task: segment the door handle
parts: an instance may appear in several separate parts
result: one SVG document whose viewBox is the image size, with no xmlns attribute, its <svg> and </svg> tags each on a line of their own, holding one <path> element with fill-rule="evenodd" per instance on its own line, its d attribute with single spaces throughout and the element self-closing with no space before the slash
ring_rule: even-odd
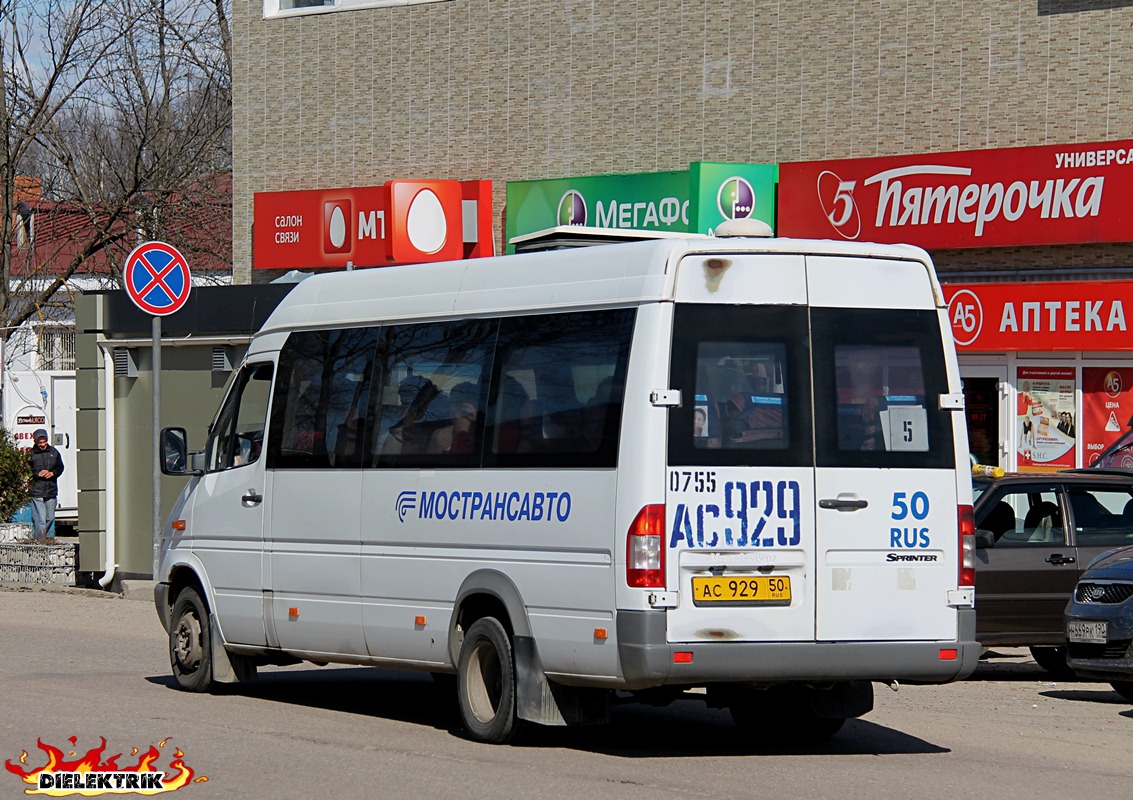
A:
<svg viewBox="0 0 1133 800">
<path fill-rule="evenodd" d="M 1076 558 L 1072 556 L 1065 556 L 1060 553 L 1055 553 L 1047 557 L 1045 561 L 1053 565 L 1072 564 L 1076 562 Z"/>
<path fill-rule="evenodd" d="M 254 506 L 259 504 L 263 501 L 263 497 L 261 494 L 257 493 L 255 489 L 250 488 L 245 495 L 242 496 L 241 500 L 245 505 Z"/>
<path fill-rule="evenodd" d="M 863 509 L 868 506 L 868 501 L 861 499 L 824 498 L 819 500 L 819 507 L 825 509 L 832 509 L 840 511 L 851 511 Z"/>
</svg>

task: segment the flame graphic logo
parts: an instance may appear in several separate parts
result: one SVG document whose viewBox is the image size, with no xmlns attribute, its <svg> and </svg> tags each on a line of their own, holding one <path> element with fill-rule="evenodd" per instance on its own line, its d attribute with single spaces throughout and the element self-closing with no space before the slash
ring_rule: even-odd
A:
<svg viewBox="0 0 1133 800">
<path fill-rule="evenodd" d="M 138 757 L 135 764 L 121 767 L 117 762 L 123 757 L 121 753 L 102 759 L 108 742 L 102 736 L 100 745 L 89 750 L 79 758 L 73 750 L 67 757 L 61 749 L 37 739 L 37 746 L 46 756 L 46 765 L 25 769 L 30 755 L 23 750 L 17 764 L 8 759 L 4 764 L 8 771 L 17 776 L 26 784 L 24 794 L 60 797 L 77 795 L 94 796 L 113 794 L 131 794 L 149 796 L 176 791 L 191 783 L 200 783 L 209 780 L 204 776 L 194 777 L 194 770 L 183 762 L 184 753 L 176 746 L 167 771 L 157 770 L 154 766 L 161 756 L 161 749 L 170 741 L 169 736 L 142 752 L 136 747 L 131 750 L 130 758 Z M 69 739 L 73 747 L 78 741 L 74 736 Z"/>
<path fill-rule="evenodd" d="M 404 523 L 406 517 L 408 512 L 416 508 L 417 495 L 415 491 L 402 491 L 399 495 L 396 501 L 396 510 L 400 522 Z"/>
</svg>

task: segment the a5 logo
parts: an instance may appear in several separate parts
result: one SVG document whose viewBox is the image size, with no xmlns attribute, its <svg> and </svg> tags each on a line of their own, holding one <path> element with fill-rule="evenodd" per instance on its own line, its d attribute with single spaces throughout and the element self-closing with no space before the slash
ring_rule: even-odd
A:
<svg viewBox="0 0 1133 800">
<path fill-rule="evenodd" d="M 983 317 L 982 305 L 977 295 L 970 290 L 964 289 L 955 293 L 949 302 L 949 315 L 954 339 L 957 345 L 966 346 L 976 341 L 982 331 Z"/>
</svg>

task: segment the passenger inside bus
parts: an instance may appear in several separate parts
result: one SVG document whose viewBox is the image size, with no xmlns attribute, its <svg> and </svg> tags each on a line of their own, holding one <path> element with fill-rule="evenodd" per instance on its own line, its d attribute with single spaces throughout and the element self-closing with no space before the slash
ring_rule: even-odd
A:
<svg viewBox="0 0 1133 800">
<path fill-rule="evenodd" d="M 409 454 L 419 454 L 427 451 L 432 431 L 429 425 L 430 405 L 440 397 L 440 391 L 432 381 L 422 376 L 410 373 L 400 384 L 398 390 L 399 406 L 383 407 L 383 420 L 399 417 L 388 429 L 388 433 L 379 450 L 384 455 Z"/>
<path fill-rule="evenodd" d="M 449 394 L 451 410 L 450 424 L 434 431 L 429 439 L 428 453 L 442 453 L 465 454 L 473 452 L 475 448 L 475 436 L 478 413 L 479 387 L 474 382 L 464 382 L 453 387 Z"/>
</svg>

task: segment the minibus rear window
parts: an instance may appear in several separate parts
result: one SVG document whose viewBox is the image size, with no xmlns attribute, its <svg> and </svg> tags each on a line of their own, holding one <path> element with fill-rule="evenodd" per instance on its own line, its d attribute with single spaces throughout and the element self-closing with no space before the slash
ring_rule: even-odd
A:
<svg viewBox="0 0 1133 800">
<path fill-rule="evenodd" d="M 935 311 L 817 308 L 812 310 L 817 461 L 818 466 L 916 468 L 955 467 L 951 412 L 940 408 L 939 395 L 949 392 L 939 318 Z"/>
<path fill-rule="evenodd" d="M 676 465 L 762 465 L 803 466 L 813 464 L 812 449 L 806 309 L 799 306 L 678 305 L 675 314 L 671 384 L 682 392 L 682 405 L 670 412 L 670 463 Z"/>
</svg>

